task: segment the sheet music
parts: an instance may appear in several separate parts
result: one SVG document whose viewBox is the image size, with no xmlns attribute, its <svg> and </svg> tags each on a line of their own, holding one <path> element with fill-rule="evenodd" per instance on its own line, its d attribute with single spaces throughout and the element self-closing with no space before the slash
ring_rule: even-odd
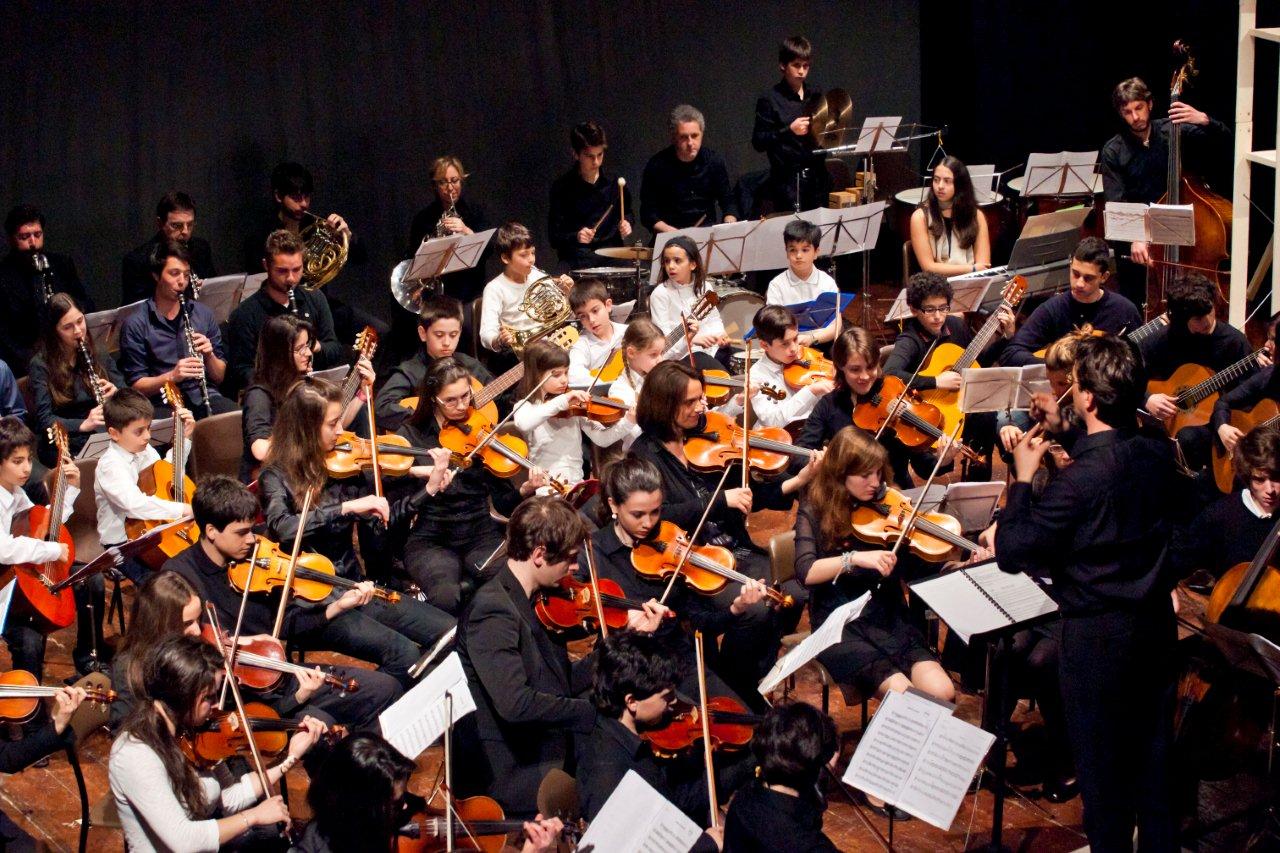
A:
<svg viewBox="0 0 1280 853">
<path fill-rule="evenodd" d="M 1058 606 L 1028 575 L 1003 572 L 994 561 L 923 579 L 910 584 L 911 591 L 923 600 L 963 642 L 968 643 L 973 636 L 1001 629 L 1056 612 Z"/>
<path fill-rule="evenodd" d="M 822 232 L 818 248 L 818 256 L 841 256 L 874 249 L 879 235 L 887 202 L 880 201 L 872 203 L 837 209 L 819 208 L 802 213 L 803 218 L 819 226 Z"/>
<path fill-rule="evenodd" d="M 628 771 L 580 840 L 577 849 L 579 853 L 687 853 L 703 833 L 701 829 L 633 770 Z"/>
<path fill-rule="evenodd" d="M 896 134 L 902 121 L 901 115 L 894 117 L 869 117 L 865 119 L 861 129 L 853 153 L 881 152 L 891 150 L 895 141 Z"/>
<path fill-rule="evenodd" d="M 1017 386 L 1021 376 L 1021 369 L 1017 367 L 992 367 L 990 368 L 966 368 L 961 372 L 962 384 L 958 398 L 961 411 L 965 413 L 997 412 L 1016 407 Z"/>
<path fill-rule="evenodd" d="M 948 485 L 943 503 L 945 512 L 960 520 L 962 531 L 984 530 L 990 523 L 996 507 L 1005 489 L 1005 481 L 993 481 L 991 482 L 956 482 Z"/>
<path fill-rule="evenodd" d="M 153 420 L 150 425 L 151 439 L 150 443 L 154 446 L 161 446 L 172 445 L 175 431 L 175 418 L 171 416 L 166 418 Z"/>
<path fill-rule="evenodd" d="M 439 275 L 445 275 L 454 272 L 474 267 L 478 262 L 492 235 L 496 233 L 496 228 L 468 235 L 459 235 L 459 240 L 454 246 L 447 263 Z"/>
<path fill-rule="evenodd" d="M 346 365 L 340 365 L 323 370 L 313 371 L 308 375 L 312 378 L 321 379 L 334 383 L 339 384 L 344 380 L 348 372 L 351 368 Z"/>
<path fill-rule="evenodd" d="M 938 720 L 922 750 L 920 758 L 895 803 L 907 812 L 944 831 L 949 829 L 975 775 L 995 740 L 994 735 L 953 716 L 948 715 Z"/>
<path fill-rule="evenodd" d="M 433 671 L 380 715 L 379 722 L 383 737 L 409 759 L 415 759 L 441 736 L 450 723 L 450 714 L 446 696 L 452 696 L 452 719 L 453 723 L 475 710 L 475 703 L 469 689 L 459 655 L 454 651 Z"/>
<path fill-rule="evenodd" d="M 1149 236 L 1146 220 L 1148 205 L 1144 203 L 1109 202 L 1104 209 L 1104 224 L 1105 236 L 1107 240 L 1119 242 L 1148 242 Z"/>
<path fill-rule="evenodd" d="M 1191 246 L 1195 245 L 1194 211 L 1192 205 L 1173 205 L 1151 204 L 1147 216 L 1147 224 L 1151 242 L 1162 245 L 1170 245 Z"/>
<path fill-rule="evenodd" d="M 881 703 L 862 738 L 842 779 L 844 783 L 886 802 L 896 804 L 937 721 L 950 713 L 946 706 L 909 694 L 890 691 Z"/>
<path fill-rule="evenodd" d="M 870 599 L 870 591 L 858 598 L 839 607 L 814 631 L 789 652 L 777 661 L 759 685 L 758 690 L 762 695 L 766 695 L 823 651 L 841 641 L 844 625 L 858 618 Z"/>
<path fill-rule="evenodd" d="M 1100 151 L 1087 152 L 1032 153 L 1028 157 L 1025 173 L 1026 181 L 1024 196 L 1093 195 L 1094 177 Z"/>
</svg>

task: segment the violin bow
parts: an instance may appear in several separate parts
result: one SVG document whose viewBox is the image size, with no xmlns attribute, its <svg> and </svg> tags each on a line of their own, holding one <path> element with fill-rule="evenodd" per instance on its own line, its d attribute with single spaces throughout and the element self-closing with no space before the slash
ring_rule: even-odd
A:
<svg viewBox="0 0 1280 853">
<path fill-rule="evenodd" d="M 936 337 L 929 346 L 909 380 L 905 383 L 902 395 L 895 399 L 888 415 L 875 434 L 873 438 L 878 441 L 886 428 L 898 415 L 906 403 L 905 398 L 923 366 L 927 363 L 932 352 L 941 339 Z"/>
<path fill-rule="evenodd" d="M 892 549 L 890 554 L 896 555 L 903 542 L 909 539 L 911 531 L 921 511 L 921 507 L 946 455 L 944 449 L 938 453 L 938 457 L 933 468 L 922 489 L 920 500 L 913 502 L 911 511 L 897 541 Z M 948 438 L 948 449 L 954 444 L 962 425 L 958 423 Z"/>
<path fill-rule="evenodd" d="M 238 653 L 238 643 L 240 636 L 253 576 L 257 565 L 256 561 L 261 542 L 261 538 L 255 537 L 255 542 L 251 554 L 242 597 L 231 641 L 231 653 L 234 657 Z M 212 624 L 217 632 L 219 628 L 215 611 L 210 603 L 206 603 L 206 609 L 209 615 L 211 626 Z M 220 709 L 224 707 L 227 690 L 227 685 L 225 681 L 217 704 Z"/>
<path fill-rule="evenodd" d="M 277 613 L 273 628 L 272 635 L 275 639 L 279 639 L 282 629 L 286 610 L 292 590 L 292 586 L 300 553 L 303 536 L 315 493 L 318 489 L 308 488 L 305 495 L 299 518 L 298 527 L 295 535 L 288 567 Z"/>
<path fill-rule="evenodd" d="M 742 468 L 742 488 L 746 489 L 750 488 L 749 477 L 750 466 L 749 462 L 750 430 L 752 414 L 750 378 L 752 366 L 752 344 L 754 339 L 747 339 L 744 353 L 744 364 L 743 429 Z M 750 516 L 748 512 L 744 517 L 744 528 L 749 529 Z"/>
<path fill-rule="evenodd" d="M 538 392 L 550 377 L 550 371 L 538 384 L 527 394 L 513 406 L 511 411 L 490 430 L 474 449 L 463 458 L 463 462 L 469 465 L 471 459 L 498 434 L 498 430 L 511 420 L 516 410 Z"/>
<path fill-rule="evenodd" d="M 371 382 L 365 382 L 366 401 L 366 408 L 370 439 L 370 450 L 375 496 L 383 497 L 383 485 L 379 462 L 378 437 L 375 420 L 373 387 Z"/>
<path fill-rule="evenodd" d="M 690 535 L 684 552 L 658 603 L 665 606 L 668 598 L 680 573 L 692 554 L 693 545 L 703 528 L 716 498 L 724 488 L 731 466 L 726 465 L 720 481 L 708 500 L 706 506 L 698 524 Z"/>
<path fill-rule="evenodd" d="M 608 627 L 606 623 L 604 610 L 599 587 L 598 576 L 595 560 L 592 540 L 589 535 L 584 538 L 584 542 L 587 566 L 602 639 L 608 639 Z"/>
<path fill-rule="evenodd" d="M 708 789 L 710 820 L 710 824 L 713 828 L 719 825 L 720 818 L 713 758 L 713 746 L 710 733 L 710 722 L 708 712 L 706 677 L 702 632 L 698 630 L 694 633 L 699 692 L 699 710 L 702 733 L 704 759 Z"/>
</svg>

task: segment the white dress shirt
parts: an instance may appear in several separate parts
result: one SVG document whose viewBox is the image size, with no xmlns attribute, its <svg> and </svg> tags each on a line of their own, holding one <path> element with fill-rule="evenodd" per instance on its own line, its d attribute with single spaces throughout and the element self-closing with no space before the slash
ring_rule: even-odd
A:
<svg viewBox="0 0 1280 853">
<path fill-rule="evenodd" d="M 547 275 L 535 266 L 523 283 L 517 282 L 502 273 L 488 282 L 483 290 L 482 309 L 479 334 L 482 345 L 495 352 L 501 348 L 498 341 L 500 329 L 504 326 L 516 331 L 532 330 L 538 324 L 519 309 L 529 287 L 533 283 Z"/>
<path fill-rule="evenodd" d="M 15 517 L 34 506 L 25 492 L 19 487 L 10 491 L 0 488 L 0 565 L 11 566 L 24 563 L 44 563 L 57 559 L 61 553 L 61 544 L 56 541 L 47 541 L 26 536 L 14 535 L 10 532 Z M 74 502 L 79 493 L 79 489 L 68 484 L 66 490 L 61 521 L 65 523 L 72 513 Z"/>
<path fill-rule="evenodd" d="M 569 383 L 574 387 L 590 385 L 592 378 L 591 372 L 604 366 L 613 353 L 620 346 L 622 337 L 626 330 L 626 325 L 611 321 L 612 333 L 611 339 L 606 341 L 597 337 L 584 327 L 578 339 L 569 350 Z"/>
<path fill-rule="evenodd" d="M 788 269 L 773 278 L 768 285 L 765 304 L 791 306 L 813 302 L 820 294 L 827 293 L 836 295 L 836 308 L 839 306 L 839 287 L 832 277 L 815 266 L 808 277 L 802 279 Z M 829 328 L 837 322 L 834 315 L 828 325 L 822 328 Z"/>
<path fill-rule="evenodd" d="M 571 486 L 579 482 L 584 478 L 581 435 L 585 434 L 597 446 L 608 447 L 632 434 L 635 425 L 625 417 L 613 425 L 605 426 L 584 417 L 552 417 L 567 409 L 568 395 L 562 394 L 541 403 L 524 402 L 516 407 L 511 421 L 526 436 L 529 446 L 529 458 L 532 463 Z"/>
<path fill-rule="evenodd" d="M 130 453 L 113 441 L 100 458 L 96 469 L 94 486 L 97 514 L 97 527 L 101 543 L 106 547 L 126 542 L 125 522 L 127 518 L 147 520 L 175 520 L 187 513 L 186 504 L 146 495 L 138 486 L 138 476 L 160 458 L 155 448 L 149 445 L 139 453 Z M 166 458 L 171 460 L 171 451 Z"/>
<path fill-rule="evenodd" d="M 758 383 L 771 385 L 787 393 L 786 400 L 775 400 L 761 393 L 752 393 L 752 409 L 757 424 L 763 426 L 784 427 L 793 422 L 806 419 L 813 410 L 819 398 L 807 387 L 794 392 L 786 385 L 783 375 L 784 367 L 763 354 L 759 359 L 753 362 L 750 375 L 753 386 Z"/>
<path fill-rule="evenodd" d="M 694 304 L 698 301 L 694 294 L 694 284 L 679 285 L 669 280 L 664 280 L 650 294 L 650 318 L 665 334 L 669 334 L 678 326 L 682 326 L 682 315 L 691 315 Z M 717 307 L 712 307 L 706 317 L 699 321 L 698 335 L 706 333 L 718 336 L 725 336 L 725 328 Z M 695 346 L 693 351 L 713 353 L 717 347 Z"/>
</svg>

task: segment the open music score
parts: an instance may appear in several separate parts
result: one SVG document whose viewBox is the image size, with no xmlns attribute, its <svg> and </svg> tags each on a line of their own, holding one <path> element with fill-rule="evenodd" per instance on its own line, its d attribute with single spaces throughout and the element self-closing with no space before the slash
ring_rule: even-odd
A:
<svg viewBox="0 0 1280 853">
<path fill-rule="evenodd" d="M 1144 242 L 1163 245 L 1195 246 L 1195 227 L 1194 208 L 1191 204 L 1180 205 L 1108 202 L 1104 214 L 1105 235 L 1107 240 L 1122 242 Z"/>
<path fill-rule="evenodd" d="M 699 827 L 633 770 L 629 769 L 577 845 L 578 853 L 687 853 L 703 833 Z"/>
</svg>

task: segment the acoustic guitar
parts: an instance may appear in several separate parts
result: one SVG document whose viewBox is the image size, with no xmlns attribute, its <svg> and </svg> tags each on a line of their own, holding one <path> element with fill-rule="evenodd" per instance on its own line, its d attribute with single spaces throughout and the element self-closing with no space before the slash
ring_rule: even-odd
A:
<svg viewBox="0 0 1280 853">
<path fill-rule="evenodd" d="M 1229 423 L 1246 435 L 1255 429 L 1269 427 L 1280 423 L 1280 408 L 1274 400 L 1264 399 L 1248 411 L 1240 410 L 1231 410 Z M 1232 454 L 1225 450 L 1218 441 L 1213 441 L 1211 466 L 1216 487 L 1224 494 L 1232 492 L 1235 478 L 1234 459 Z"/>
<path fill-rule="evenodd" d="M 1194 364 L 1183 364 L 1168 379 L 1148 382 L 1148 395 L 1159 393 L 1174 397 L 1177 408 L 1176 413 L 1165 421 L 1165 428 L 1170 437 L 1175 437 L 1185 427 L 1206 425 L 1210 421 L 1214 406 L 1222 389 L 1260 367 L 1259 358 L 1264 355 L 1264 350 L 1259 350 L 1216 373 L 1200 365 Z"/>
<path fill-rule="evenodd" d="M 13 606 L 30 615 L 38 629 L 45 633 L 72 625 L 77 615 L 73 590 L 69 587 L 54 590 L 54 586 L 68 577 L 75 557 L 74 544 L 69 532 L 62 523 L 67 497 L 67 482 L 59 466 L 71 458 L 66 430 L 61 424 L 56 423 L 48 431 L 49 440 L 57 447 L 59 468 L 55 472 L 52 499 L 49 506 L 34 506 L 14 520 L 12 533 L 66 545 L 68 554 L 65 560 L 55 560 L 44 563 L 24 563 L 14 567 L 19 595 L 14 597 Z"/>
<path fill-rule="evenodd" d="M 159 459 L 139 475 L 138 486 L 146 494 L 166 500 L 191 504 L 196 484 L 185 474 L 188 451 L 187 438 L 182 420 L 176 414 L 183 405 L 181 393 L 173 382 L 167 382 L 161 389 L 163 400 L 175 410 L 175 428 L 171 461 Z M 193 522 L 164 532 L 158 542 L 141 555 L 141 560 L 154 570 L 159 570 L 167 560 L 177 555 L 196 542 L 199 537 L 199 527 Z M 168 520 L 126 519 L 126 534 L 130 540 L 137 539 L 154 528 L 168 523 Z"/>
</svg>

